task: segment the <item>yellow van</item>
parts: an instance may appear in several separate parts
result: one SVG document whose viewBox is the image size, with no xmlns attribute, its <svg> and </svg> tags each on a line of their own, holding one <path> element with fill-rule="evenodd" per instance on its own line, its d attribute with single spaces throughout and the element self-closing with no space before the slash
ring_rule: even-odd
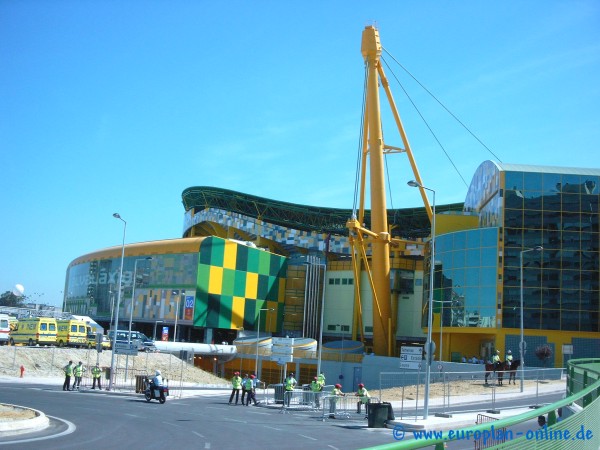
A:
<svg viewBox="0 0 600 450">
<path fill-rule="evenodd" d="M 57 325 L 56 344 L 60 347 L 67 346 L 82 347 L 87 346 L 87 325 L 83 320 L 66 319 L 62 320 L 57 320 Z"/>
<path fill-rule="evenodd" d="M 54 318 L 44 317 L 33 317 L 29 318 L 20 319 L 15 330 L 10 331 L 10 345 L 21 344 L 27 344 L 31 346 L 36 345 L 56 345 L 57 323 Z"/>
</svg>

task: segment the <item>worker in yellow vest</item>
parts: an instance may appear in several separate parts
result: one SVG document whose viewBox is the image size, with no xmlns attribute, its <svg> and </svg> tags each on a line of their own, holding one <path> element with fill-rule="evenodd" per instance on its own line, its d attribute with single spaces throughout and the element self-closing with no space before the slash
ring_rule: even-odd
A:
<svg viewBox="0 0 600 450">
<path fill-rule="evenodd" d="M 69 360 L 69 362 L 63 369 L 63 370 L 65 374 L 65 378 L 63 386 L 63 391 L 70 391 L 70 381 L 71 377 L 73 374 L 73 365 L 72 367 L 73 362 Z"/>
<path fill-rule="evenodd" d="M 297 380 L 294 378 L 294 374 L 292 371 L 286 378 L 284 382 L 284 386 L 285 390 L 284 394 L 285 398 L 285 403 L 289 408 L 291 398 L 293 394 L 293 392 L 297 384 Z"/>
<path fill-rule="evenodd" d="M 342 392 L 342 388 L 341 384 L 335 384 L 334 388 L 331 393 L 329 414 L 329 418 L 335 418 L 336 406 L 338 398 L 339 397 L 344 396 L 346 395 Z"/>
<path fill-rule="evenodd" d="M 322 394 L 322 385 L 318 382 L 318 377 L 314 377 L 314 378 L 310 385 L 311 391 L 313 393 L 314 403 L 314 407 L 318 409 L 319 407 L 320 409 L 320 398 Z"/>
<path fill-rule="evenodd" d="M 96 382 L 98 385 L 98 389 L 101 390 L 101 375 L 102 371 L 100 367 L 99 368 L 99 363 L 96 363 L 96 364 L 92 369 L 93 384 L 92 389 L 95 389 Z"/>
<path fill-rule="evenodd" d="M 80 361 L 77 366 L 74 367 L 73 372 L 75 378 L 74 381 L 72 388 L 74 390 L 77 388 L 79 391 L 81 380 L 81 379 L 85 370 L 85 369 L 82 364 L 82 361 Z"/>
<path fill-rule="evenodd" d="M 239 399 L 239 393 L 241 389 L 242 385 L 242 379 L 239 374 L 239 372 L 235 372 L 233 377 L 232 380 L 232 390 L 231 395 L 229 400 L 229 404 L 232 404 L 233 398 L 235 394 L 235 403 L 237 406 Z"/>
<path fill-rule="evenodd" d="M 370 401 L 370 395 L 363 383 L 359 383 L 358 385 L 358 389 L 355 395 L 359 397 L 359 401 L 357 403 L 357 414 L 361 414 L 361 408 L 362 404 L 365 404 L 365 413 L 368 414 L 368 405 Z"/>
<path fill-rule="evenodd" d="M 256 381 L 256 377 L 254 374 L 250 374 L 245 383 L 245 387 L 247 395 L 246 402 L 246 406 L 249 406 L 251 400 L 256 407 L 257 404 L 255 396 Z"/>
<path fill-rule="evenodd" d="M 321 371 L 318 376 L 317 379 L 318 383 L 321 385 L 321 389 L 322 391 L 326 383 L 326 379 L 324 373 Z"/>
</svg>

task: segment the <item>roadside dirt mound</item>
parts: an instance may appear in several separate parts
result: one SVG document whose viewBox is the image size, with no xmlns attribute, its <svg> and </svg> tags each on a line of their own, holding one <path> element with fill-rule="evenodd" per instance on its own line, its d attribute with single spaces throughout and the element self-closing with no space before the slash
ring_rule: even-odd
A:
<svg viewBox="0 0 600 450">
<path fill-rule="evenodd" d="M 101 368 L 110 368 L 112 352 L 107 349 L 99 354 L 95 350 L 49 347 L 0 346 L 0 375 L 20 376 L 20 367 L 24 367 L 24 376 L 28 378 L 35 377 L 64 377 L 63 367 L 71 360 L 75 365 L 81 360 L 87 369 L 85 376 L 91 377 L 91 369 L 98 361 Z M 173 355 L 165 353 L 139 353 L 138 356 L 129 356 L 128 363 L 128 369 L 130 377 L 134 375 L 153 375 L 156 369 L 161 370 L 163 378 L 191 383 L 214 385 L 229 385 L 229 382 L 203 370 L 190 365 Z M 126 363 L 126 355 L 115 355 L 115 362 L 116 371 L 124 370 Z"/>
</svg>

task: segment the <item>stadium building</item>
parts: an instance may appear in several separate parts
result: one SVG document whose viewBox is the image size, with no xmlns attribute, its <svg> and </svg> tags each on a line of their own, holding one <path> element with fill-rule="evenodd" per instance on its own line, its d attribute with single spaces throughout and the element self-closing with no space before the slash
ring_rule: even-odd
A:
<svg viewBox="0 0 600 450">
<path fill-rule="evenodd" d="M 346 223 L 352 210 L 298 205 L 211 187 L 190 187 L 183 192 L 184 232 L 180 239 L 126 245 L 118 328 L 125 328 L 131 319 L 134 328 L 159 339 L 172 340 L 176 328 L 178 341 L 231 344 L 241 336 L 261 335 L 319 339 L 322 330 L 323 341 L 342 351 L 354 351 L 356 362 L 370 350 L 373 331 L 371 291 L 363 290 L 357 296 Z M 497 348 L 518 355 L 521 329 L 521 306 L 526 347 L 525 366 L 563 366 L 565 359 L 597 356 L 600 350 L 600 273 L 599 192 L 600 170 L 503 164 L 486 161 L 479 166 L 472 180 L 464 203 L 436 206 L 433 335 L 437 348 L 435 357 L 448 361 L 461 361 L 462 357 L 487 359 Z M 425 208 L 387 210 L 391 234 L 417 243 L 408 251 L 392 252 L 390 290 L 396 324 L 395 355 L 402 344 L 423 345 L 428 314 L 431 225 Z M 90 316 L 107 328 L 114 319 L 122 250 L 120 246 L 97 251 L 77 258 L 68 266 L 63 310 Z M 538 358 L 535 350 L 547 345 L 552 357 Z M 361 286 L 368 286 L 367 273 L 361 273 Z"/>
</svg>

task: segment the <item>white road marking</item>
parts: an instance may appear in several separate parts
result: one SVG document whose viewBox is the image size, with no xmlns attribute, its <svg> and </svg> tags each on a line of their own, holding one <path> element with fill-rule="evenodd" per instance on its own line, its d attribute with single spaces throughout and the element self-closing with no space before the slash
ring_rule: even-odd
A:
<svg viewBox="0 0 600 450">
<path fill-rule="evenodd" d="M 282 431 L 282 429 L 274 427 L 262 425 L 266 428 L 278 431 Z"/>
<path fill-rule="evenodd" d="M 316 441 L 317 439 L 312 437 L 300 434 L 299 435 L 299 436 L 309 439 L 314 440 Z"/>
<path fill-rule="evenodd" d="M 57 417 L 47 415 L 47 417 L 67 424 L 67 429 L 60 433 L 53 435 L 27 439 L 23 439 L 12 441 L 4 441 L 0 443 L 0 445 L 14 444 L 19 443 L 31 442 L 51 439 L 71 434 L 77 429 L 76 425 L 71 422 L 64 419 L 61 419 Z"/>
<path fill-rule="evenodd" d="M 192 431 L 192 433 L 200 437 L 201 438 L 205 438 L 205 436 L 201 434 L 194 431 Z"/>
</svg>

